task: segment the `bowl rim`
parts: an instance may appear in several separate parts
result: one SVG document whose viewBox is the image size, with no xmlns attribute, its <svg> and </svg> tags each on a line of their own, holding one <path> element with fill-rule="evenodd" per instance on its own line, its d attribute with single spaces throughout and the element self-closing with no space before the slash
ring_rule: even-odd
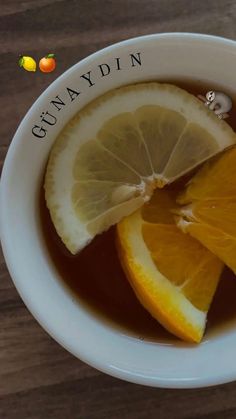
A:
<svg viewBox="0 0 236 419">
<path fill-rule="evenodd" d="M 77 67 L 90 62 L 106 53 L 123 46 L 131 46 L 140 41 L 155 39 L 170 39 L 174 37 L 191 42 L 194 40 L 201 41 L 208 41 L 223 45 L 236 47 L 236 42 L 232 40 L 222 37 L 210 35 L 185 32 L 169 32 L 167 33 L 153 34 L 141 36 L 125 40 L 108 46 L 92 54 L 75 64 L 62 74 L 42 92 L 30 108 L 22 120 L 17 129 L 8 150 L 3 167 L 0 185 L 0 231 L 2 247 L 5 260 L 12 280 L 23 301 L 31 313 L 41 326 L 51 336 L 63 347 L 79 359 L 95 368 L 112 376 L 134 383 L 155 387 L 172 388 L 195 388 L 206 387 L 221 384 L 232 381 L 236 379 L 236 369 L 216 376 L 211 376 L 207 378 L 195 377 L 186 381 L 179 379 L 163 379 L 156 376 L 152 378 L 137 374 L 129 371 L 116 368 L 114 365 L 107 365 L 101 360 L 92 358 L 83 353 L 74 350 L 70 343 L 62 339 L 62 336 L 58 336 L 47 324 L 23 291 L 20 285 L 21 281 L 21 273 L 15 269 L 9 242 L 7 238 L 8 232 L 6 227 L 7 213 L 7 206 L 5 202 L 4 197 L 7 192 L 7 184 L 6 180 L 11 170 L 11 162 L 14 157 L 17 139 L 21 132 L 23 126 L 28 121 L 44 99 L 44 95 L 54 91 L 61 83 L 63 79 L 73 73 Z"/>
</svg>

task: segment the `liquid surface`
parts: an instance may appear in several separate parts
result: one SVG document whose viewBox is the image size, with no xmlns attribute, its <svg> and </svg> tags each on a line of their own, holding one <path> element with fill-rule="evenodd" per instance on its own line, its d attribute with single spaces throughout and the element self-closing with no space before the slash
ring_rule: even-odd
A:
<svg viewBox="0 0 236 419">
<path fill-rule="evenodd" d="M 80 304 L 84 304 L 97 315 L 125 333 L 143 339 L 170 344 L 178 340 L 162 328 L 141 305 L 138 301 L 122 270 L 116 250 L 115 241 L 115 227 L 97 237 L 81 252 L 75 256 L 71 255 L 59 238 L 51 221 L 49 213 L 45 203 L 43 184 L 40 194 L 40 218 L 45 244 L 52 260 L 63 282 L 78 298 Z M 225 269 L 208 315 L 207 329 L 204 340 L 208 339 L 215 334 L 236 326 L 236 278 L 230 270 Z M 205 86 L 201 83 L 179 82 L 174 83 L 196 95 L 200 94 L 204 95 L 209 90 L 221 90 L 213 85 Z M 236 131 L 236 112 L 232 110 L 227 121 Z"/>
</svg>

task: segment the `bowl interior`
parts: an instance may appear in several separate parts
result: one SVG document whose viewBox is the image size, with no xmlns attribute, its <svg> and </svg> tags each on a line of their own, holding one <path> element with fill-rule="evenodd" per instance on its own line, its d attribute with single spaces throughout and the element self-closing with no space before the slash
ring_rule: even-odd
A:
<svg viewBox="0 0 236 419">
<path fill-rule="evenodd" d="M 165 34 L 147 36 L 126 41 L 107 48 L 92 55 L 73 67 L 56 80 L 36 101 L 18 128 L 8 153 L 3 169 L 1 185 L 1 236 L 4 253 L 13 280 L 24 302 L 39 322 L 59 343 L 76 356 L 93 366 L 112 375 L 131 381 L 148 385 L 167 387 L 197 387 L 217 384 L 236 379 L 236 366 L 234 362 L 236 342 L 236 328 L 230 329 L 197 346 L 193 345 L 163 345 L 140 340 L 119 331 L 97 318 L 71 295 L 62 284 L 45 248 L 39 223 L 38 194 L 49 151 L 55 138 L 67 121 L 80 109 L 93 99 L 111 89 L 126 84 L 142 81 L 175 78 L 200 80 L 218 84 L 235 94 L 236 75 L 233 70 L 236 59 L 236 44 L 232 41 L 210 36 L 187 34 Z M 43 119 L 46 114 L 51 116 L 52 125 L 45 124 Z"/>
</svg>

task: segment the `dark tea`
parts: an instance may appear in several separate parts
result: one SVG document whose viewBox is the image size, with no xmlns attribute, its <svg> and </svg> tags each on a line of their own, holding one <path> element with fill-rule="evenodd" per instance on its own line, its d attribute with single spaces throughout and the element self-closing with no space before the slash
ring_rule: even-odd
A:
<svg viewBox="0 0 236 419">
<path fill-rule="evenodd" d="M 91 243 L 78 254 L 74 256 L 68 251 L 55 231 L 50 215 L 45 202 L 43 184 L 40 193 L 40 219 L 45 243 L 52 261 L 56 268 L 61 279 L 79 300 L 80 304 L 84 304 L 95 314 L 119 329 L 124 333 L 143 339 L 164 343 L 176 342 L 177 338 L 168 333 L 142 306 L 137 299 L 121 267 L 116 249 L 115 238 L 115 227 L 110 228 L 107 232 L 97 236 Z M 233 273 L 225 267 L 216 294 L 209 312 L 205 339 L 222 330 L 236 325 L 236 279 Z M 194 95 L 200 94 L 204 96 L 208 90 L 224 90 L 212 85 L 204 85 L 200 82 L 185 82 L 172 80 L 167 82 L 180 86 Z M 227 121 L 236 131 L 236 112 L 233 108 Z"/>
</svg>

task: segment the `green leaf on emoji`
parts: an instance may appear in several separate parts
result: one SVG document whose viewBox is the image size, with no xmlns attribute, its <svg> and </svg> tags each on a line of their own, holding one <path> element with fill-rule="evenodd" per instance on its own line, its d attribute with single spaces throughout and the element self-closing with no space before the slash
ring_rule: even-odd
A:
<svg viewBox="0 0 236 419">
<path fill-rule="evenodd" d="M 19 66 L 22 67 L 24 63 L 24 59 L 23 56 L 20 56 L 20 57 L 18 61 Z"/>
</svg>

